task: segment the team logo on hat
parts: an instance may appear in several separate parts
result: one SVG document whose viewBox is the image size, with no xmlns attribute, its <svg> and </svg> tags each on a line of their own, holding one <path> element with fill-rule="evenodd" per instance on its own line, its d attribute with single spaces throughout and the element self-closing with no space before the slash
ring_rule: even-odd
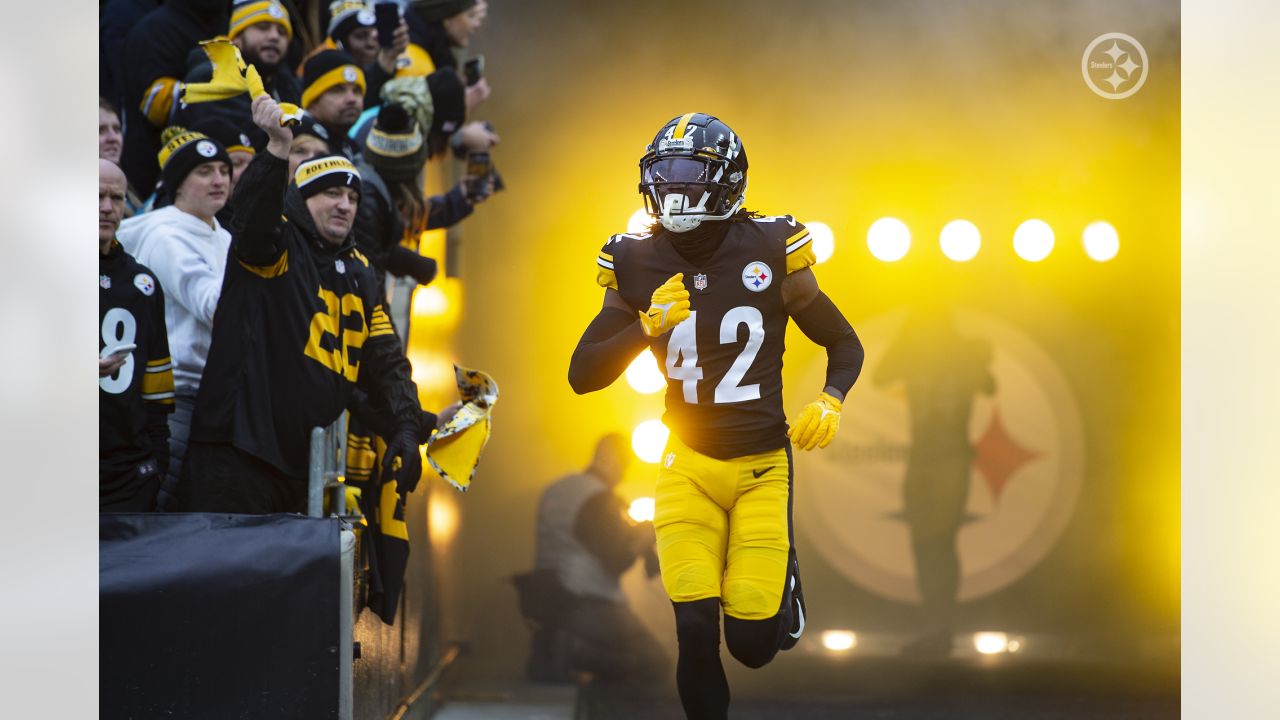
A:
<svg viewBox="0 0 1280 720">
<path fill-rule="evenodd" d="M 368 10 L 362 10 L 357 13 L 356 19 L 361 25 L 370 26 L 374 25 L 376 22 L 376 18 L 374 13 Z"/>
<path fill-rule="evenodd" d="M 283 12 L 279 5 L 272 4 L 268 7 L 267 12 L 271 17 L 279 19 L 283 16 Z"/>
<path fill-rule="evenodd" d="M 201 140 L 196 145 L 196 149 L 197 153 L 206 158 L 213 157 L 217 151 L 213 143 L 207 140 Z"/>
<path fill-rule="evenodd" d="M 112 284 L 109 276 L 105 275 L 100 275 L 100 287 L 105 290 L 106 289 L 110 289 Z"/>
<path fill-rule="evenodd" d="M 343 77 L 346 82 L 353 83 L 357 82 L 358 77 L 357 70 L 354 66 L 348 65 L 343 68 Z"/>
<path fill-rule="evenodd" d="M 749 290 L 755 292 L 760 292 L 766 289 L 771 285 L 772 279 L 772 272 L 768 265 L 758 260 L 747 265 L 744 269 L 742 275 L 744 286 Z"/>
<path fill-rule="evenodd" d="M 246 134 L 242 133 L 239 135 L 240 143 L 246 146 L 246 147 L 251 145 L 250 138 Z"/>
<path fill-rule="evenodd" d="M 154 279 L 149 275 L 145 273 L 138 273 L 133 280 L 134 284 L 145 296 L 151 296 L 155 291 L 156 285 Z"/>
</svg>

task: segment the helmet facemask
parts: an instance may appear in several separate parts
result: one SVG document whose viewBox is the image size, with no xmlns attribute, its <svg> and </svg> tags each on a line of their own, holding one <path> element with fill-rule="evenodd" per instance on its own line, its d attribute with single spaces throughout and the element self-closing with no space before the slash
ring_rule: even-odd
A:
<svg viewBox="0 0 1280 720">
<path fill-rule="evenodd" d="M 746 185 L 745 159 L 734 135 L 725 126 L 718 145 L 713 147 L 696 147 L 693 134 L 677 139 L 660 135 L 640 163 L 641 173 L 640 191 L 645 199 L 646 210 L 660 221 L 663 227 L 672 232 L 683 233 L 697 228 L 702 222 L 728 219 L 742 207 Z M 708 141 L 704 133 L 698 131 L 699 139 Z M 743 167 L 736 160 L 739 156 L 743 161 Z"/>
</svg>

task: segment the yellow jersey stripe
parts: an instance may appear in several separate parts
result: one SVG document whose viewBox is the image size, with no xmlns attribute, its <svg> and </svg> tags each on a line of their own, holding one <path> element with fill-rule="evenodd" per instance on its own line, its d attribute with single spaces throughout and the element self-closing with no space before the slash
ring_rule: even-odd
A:
<svg viewBox="0 0 1280 720">
<path fill-rule="evenodd" d="M 673 133 L 672 139 L 682 139 L 686 130 L 688 124 L 695 113 L 688 113 L 682 116 Z"/>
<path fill-rule="evenodd" d="M 141 382 L 141 392 L 145 400 L 149 396 L 167 393 L 171 395 L 175 387 L 172 371 L 167 371 L 156 373 L 144 373 Z"/>
<path fill-rule="evenodd" d="M 798 246 L 794 252 L 789 252 L 786 256 L 786 272 L 789 274 L 810 266 L 816 264 L 817 261 L 812 242 L 804 242 Z"/>
<path fill-rule="evenodd" d="M 239 260 L 240 265 L 250 272 L 265 279 L 272 279 L 283 275 L 288 269 L 288 251 L 286 249 L 278 260 L 272 266 L 257 266 L 251 265 Z"/>
<path fill-rule="evenodd" d="M 789 254 L 799 249 L 812 240 L 812 235 L 806 234 L 805 236 L 789 244 L 786 249 L 786 253 Z"/>
<path fill-rule="evenodd" d="M 786 239 L 785 244 L 789 246 L 794 242 L 800 239 L 809 233 L 808 228 L 802 228 L 794 234 Z"/>
</svg>

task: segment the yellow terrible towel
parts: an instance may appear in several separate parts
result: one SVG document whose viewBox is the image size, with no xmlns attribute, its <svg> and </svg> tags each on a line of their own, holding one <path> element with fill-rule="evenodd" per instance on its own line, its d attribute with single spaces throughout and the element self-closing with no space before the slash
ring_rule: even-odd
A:
<svg viewBox="0 0 1280 720">
<path fill-rule="evenodd" d="M 184 85 L 180 95 L 181 101 L 186 104 L 225 100 L 247 92 L 253 98 L 267 94 L 260 76 L 256 68 L 245 63 L 238 48 L 225 37 L 220 36 L 211 40 L 202 41 L 200 45 L 210 59 L 213 71 L 211 81 Z M 297 125 L 300 121 L 302 110 L 292 103 L 279 103 L 283 112 L 281 126 Z"/>
<path fill-rule="evenodd" d="M 498 386 L 491 376 L 483 372 L 454 365 L 455 377 L 463 405 L 449 421 L 432 435 L 427 444 L 427 458 L 434 471 L 462 492 L 467 491 L 475 473 L 482 452 L 491 434 L 491 411 L 498 398 Z"/>
</svg>

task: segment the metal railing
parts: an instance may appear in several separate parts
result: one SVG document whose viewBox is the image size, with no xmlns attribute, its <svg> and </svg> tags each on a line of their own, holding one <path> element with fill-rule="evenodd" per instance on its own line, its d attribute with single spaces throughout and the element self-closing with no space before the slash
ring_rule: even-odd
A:
<svg viewBox="0 0 1280 720">
<path fill-rule="evenodd" d="M 328 427 L 315 427 L 311 434 L 308 486 L 308 517 L 324 517 L 324 493 L 329 493 L 330 514 L 340 517 L 346 516 L 344 479 L 346 454 L 347 416 L 344 412 L 341 417 Z M 350 720 L 354 717 L 353 676 L 354 650 L 354 617 L 353 604 L 356 537 L 350 526 L 344 524 L 340 536 L 339 629 L 338 645 L 339 657 L 343 659 L 339 669 L 338 696 L 338 720 Z"/>
<path fill-rule="evenodd" d="M 347 414 L 343 413 L 331 426 L 313 428 L 311 435 L 308 486 L 308 516 L 323 517 L 324 493 L 328 492 L 333 514 L 341 516 L 345 514 L 345 489 L 342 482 L 346 469 Z"/>
</svg>

